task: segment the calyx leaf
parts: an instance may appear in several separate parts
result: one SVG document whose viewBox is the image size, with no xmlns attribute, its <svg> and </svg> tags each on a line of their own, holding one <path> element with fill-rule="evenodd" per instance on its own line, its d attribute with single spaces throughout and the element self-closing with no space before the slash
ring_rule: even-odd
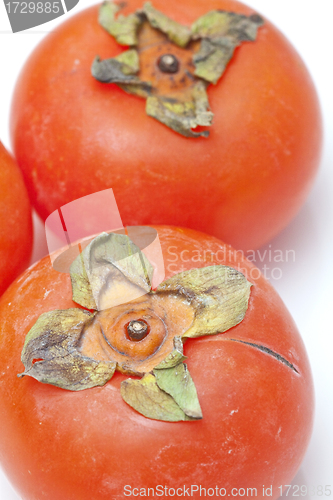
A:
<svg viewBox="0 0 333 500">
<path fill-rule="evenodd" d="M 74 261 L 70 269 L 73 293 L 73 300 L 79 304 L 89 309 L 102 310 L 130 301 L 149 292 L 151 288 L 151 281 L 153 273 L 153 267 L 138 247 L 125 235 L 113 233 L 102 233 L 93 240 Z"/>
<path fill-rule="evenodd" d="M 139 65 L 129 64 L 128 59 L 122 61 L 121 56 L 103 61 L 96 57 L 92 67 L 92 74 L 98 80 L 104 83 L 115 83 L 127 92 L 147 99 L 145 113 L 187 138 L 208 137 L 209 131 L 195 131 L 198 126 L 210 127 L 212 123 L 213 114 L 210 110 L 206 88 L 209 83 L 217 83 L 233 55 L 235 48 L 244 42 L 251 42 L 256 39 L 258 27 L 264 23 L 261 17 L 255 14 L 250 16 L 219 10 L 210 11 L 196 20 L 190 28 L 175 21 L 153 7 L 150 1 L 144 4 L 143 9 L 124 17 L 119 12 L 123 6 L 110 1 L 102 4 L 99 17 L 100 23 L 120 44 L 138 48 L 137 54 L 143 55 L 146 50 L 151 51 L 152 46 L 158 46 L 165 51 L 165 55 L 173 56 L 177 62 L 176 79 L 174 74 L 166 75 L 167 71 L 160 68 L 156 61 L 151 60 L 151 71 L 141 70 Z M 179 54 L 179 47 L 184 49 L 182 55 Z M 188 61 L 185 54 L 192 56 Z M 161 49 L 159 56 L 164 55 Z"/>
<path fill-rule="evenodd" d="M 172 422 L 190 420 L 194 420 L 185 413 L 176 402 L 172 396 L 161 390 L 157 383 L 156 377 L 152 374 L 148 373 L 141 380 L 127 379 L 121 383 L 121 394 L 124 401 L 137 411 L 148 418 Z"/>
<path fill-rule="evenodd" d="M 146 15 L 152 27 L 158 29 L 168 36 L 170 41 L 181 47 L 185 47 L 189 42 L 191 38 L 191 30 L 187 27 L 173 20 L 153 7 L 151 3 L 148 2 L 144 4 L 143 11 Z"/>
<path fill-rule="evenodd" d="M 208 126 L 212 124 L 213 114 L 209 109 L 209 105 L 205 85 L 202 81 L 193 86 L 190 96 L 191 100 L 182 102 L 178 100 L 166 97 L 151 96 L 147 98 L 146 107 L 146 111 L 148 115 L 153 117 L 173 130 L 186 137 L 197 137 L 202 136 L 207 137 L 210 133 L 207 131 L 196 132 L 192 130 L 199 126 Z"/>
<path fill-rule="evenodd" d="M 184 296 L 196 310 L 195 318 L 193 324 L 184 334 L 182 338 L 196 337 L 221 333 L 240 323 L 243 319 L 247 310 L 251 284 L 242 273 L 230 267 L 219 265 L 195 269 L 178 274 L 170 278 L 159 285 L 156 291 L 161 292 L 177 293 Z"/>
<path fill-rule="evenodd" d="M 123 73 L 132 74 L 136 74 L 139 70 L 140 69 L 139 62 L 139 56 L 137 50 L 133 49 L 129 49 L 129 50 L 123 52 L 114 58 L 116 60 L 122 64 L 123 64 L 123 70 L 122 68 Z"/>
<path fill-rule="evenodd" d="M 157 386 L 171 396 L 188 417 L 195 419 L 202 419 L 202 413 L 198 399 L 196 388 L 185 363 L 181 363 L 171 368 L 154 370 L 154 374 L 156 378 Z"/>
<path fill-rule="evenodd" d="M 138 52 L 134 49 L 130 49 L 113 58 L 102 60 L 97 56 L 93 62 L 91 70 L 93 76 L 102 83 L 115 83 L 127 92 L 145 98 L 151 94 L 151 83 L 140 80 L 136 75 L 139 70 L 139 61 Z"/>
<path fill-rule="evenodd" d="M 92 68 L 92 73 L 95 78 L 101 82 L 106 83 L 117 83 L 124 84 L 141 85 L 144 83 L 136 77 L 132 75 L 137 73 L 129 66 L 114 58 L 102 60 L 97 56 L 93 63 Z"/>
<path fill-rule="evenodd" d="M 224 37 L 228 37 L 236 42 L 247 41 L 254 41 L 257 34 L 257 28 L 263 24 L 263 19 L 257 15 L 248 16 L 227 11 L 219 10 L 214 10 L 205 14 L 196 20 L 192 25 L 191 30 L 193 38 L 197 39 L 201 38 L 206 39 L 212 38 L 217 39 Z"/>
<path fill-rule="evenodd" d="M 216 84 L 232 57 L 236 47 L 245 41 L 255 41 L 258 27 L 263 24 L 263 20 L 258 16 L 247 17 L 247 16 L 230 12 L 216 10 L 209 12 L 197 20 L 192 26 L 192 34 L 194 39 L 202 39 L 200 49 L 194 56 L 193 59 L 195 66 L 195 75 L 209 82 Z"/>
<path fill-rule="evenodd" d="M 79 342 L 84 326 L 96 315 L 80 309 L 75 308 L 66 310 L 56 310 L 42 314 L 27 335 L 23 349 L 21 358 L 26 370 L 20 376 L 28 375 L 44 383 L 51 384 L 69 390 L 76 391 L 104 385 L 113 376 L 117 363 L 105 361 L 98 361 L 81 355 L 79 349 Z"/>
<path fill-rule="evenodd" d="M 107 31 L 115 38 L 120 45 L 125 45 L 132 46 L 137 44 L 137 32 L 142 22 L 141 17 L 139 13 L 130 14 L 129 16 L 124 16 L 120 15 L 116 18 L 115 16 L 121 8 L 120 6 L 113 2 L 104 1 L 100 8 L 99 15 L 99 21 L 101 25 Z"/>
<path fill-rule="evenodd" d="M 153 369 L 156 370 L 165 369 L 168 368 L 172 368 L 183 362 L 186 358 L 183 353 L 183 343 L 180 337 L 175 337 L 174 340 L 174 348 L 170 354 L 160 363 Z"/>
<path fill-rule="evenodd" d="M 118 56 L 110 59 L 102 60 L 98 57 L 95 58 L 92 67 L 92 73 L 95 78 L 101 82 L 108 83 L 127 83 L 143 85 L 143 82 L 134 76 L 139 70 L 139 59 L 137 51 L 134 49 L 130 49 L 125 51 Z"/>
</svg>

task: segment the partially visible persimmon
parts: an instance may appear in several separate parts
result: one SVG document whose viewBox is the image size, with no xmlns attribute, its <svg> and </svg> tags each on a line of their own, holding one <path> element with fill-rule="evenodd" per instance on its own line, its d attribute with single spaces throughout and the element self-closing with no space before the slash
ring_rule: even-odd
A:
<svg viewBox="0 0 333 500">
<path fill-rule="evenodd" d="M 26 188 L 23 181 L 23 177 L 21 172 L 11 155 L 6 150 L 0 141 L 0 295 L 4 292 L 9 285 L 27 266 L 30 259 L 32 247 L 32 229 L 31 208 Z"/>
</svg>

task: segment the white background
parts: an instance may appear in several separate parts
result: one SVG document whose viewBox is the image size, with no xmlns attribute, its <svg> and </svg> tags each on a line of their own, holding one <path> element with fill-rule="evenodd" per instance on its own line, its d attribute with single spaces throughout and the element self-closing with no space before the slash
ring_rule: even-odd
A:
<svg viewBox="0 0 333 500">
<path fill-rule="evenodd" d="M 306 0 L 248 0 L 250 5 L 269 19 L 285 34 L 298 50 L 308 67 L 316 84 L 322 107 L 325 132 L 325 140 L 320 172 L 307 202 L 293 222 L 277 237 L 256 254 L 256 263 L 261 269 L 265 264 L 272 269 L 276 264 L 269 262 L 269 250 L 295 250 L 295 260 L 278 264 L 282 271 L 282 277 L 270 280 L 278 291 L 295 319 L 305 342 L 313 370 L 316 394 L 316 415 L 313 436 L 302 466 L 293 483 L 307 486 L 332 485 L 331 499 L 333 500 L 333 329 L 333 256 L 332 252 L 333 236 L 333 126 L 333 44 L 332 40 L 333 0 L 317 0 L 313 2 Z M 3 3 L 0 4 L 0 139 L 10 149 L 8 126 L 10 104 L 13 87 L 21 67 L 29 54 L 49 30 L 78 11 L 94 3 L 90 0 L 81 0 L 70 13 L 40 27 L 17 34 L 12 34 Z M 42 223 L 35 216 L 35 228 L 36 236 L 32 263 L 44 255 L 47 251 Z M 0 469 L 0 500 L 19 500 L 18 496 Z"/>
</svg>

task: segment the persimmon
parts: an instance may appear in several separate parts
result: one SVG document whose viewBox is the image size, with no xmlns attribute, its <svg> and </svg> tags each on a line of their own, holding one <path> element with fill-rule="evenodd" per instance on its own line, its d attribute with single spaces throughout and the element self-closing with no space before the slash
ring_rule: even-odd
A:
<svg viewBox="0 0 333 500">
<path fill-rule="evenodd" d="M 230 495 L 240 497 L 251 487 L 258 498 L 263 498 L 263 487 L 271 488 L 273 500 L 280 496 L 280 485 L 289 484 L 301 464 L 311 433 L 313 417 L 313 385 L 305 348 L 293 320 L 275 291 L 255 267 L 239 253 L 215 238 L 192 230 L 157 225 L 165 266 L 165 280 L 152 291 L 149 285 L 153 271 L 144 255 L 139 254 L 143 272 L 113 259 L 109 235 L 102 235 L 87 246 L 71 267 L 71 275 L 55 271 L 48 256 L 34 265 L 12 284 L 0 301 L 0 449 L 1 465 L 23 499 L 109 500 L 133 496 L 187 496 L 189 491 L 196 499 L 206 491 L 213 498 Z M 126 303 L 113 305 L 111 276 L 126 279 L 123 287 L 146 287 L 144 293 Z"/>
<path fill-rule="evenodd" d="M 110 9 L 99 14 L 100 5 L 89 8 L 70 18 L 45 38 L 28 59 L 17 82 L 11 109 L 11 133 L 14 151 L 25 178 L 34 207 L 44 219 L 57 208 L 75 199 L 108 188 L 113 188 L 124 225 L 171 224 L 189 227 L 212 234 L 243 250 L 254 249 L 267 242 L 288 224 L 306 199 L 318 167 L 322 137 L 321 116 L 316 91 L 304 63 L 289 42 L 272 24 L 250 8 L 234 0 L 185 0 L 181 2 L 156 0 L 151 5 L 139 0 L 102 4 Z"/>
<path fill-rule="evenodd" d="M 32 230 L 31 207 L 21 171 L 10 154 L 0 141 L 0 277 L 0 295 L 4 292 L 11 282 L 28 266 L 31 255 L 32 247 Z"/>
</svg>

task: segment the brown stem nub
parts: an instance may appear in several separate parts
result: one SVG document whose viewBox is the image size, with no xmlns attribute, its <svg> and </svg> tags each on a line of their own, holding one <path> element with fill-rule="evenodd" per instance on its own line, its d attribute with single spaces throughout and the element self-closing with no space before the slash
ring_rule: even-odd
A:
<svg viewBox="0 0 333 500">
<path fill-rule="evenodd" d="M 130 339 L 134 341 L 139 341 L 143 339 L 149 332 L 147 323 L 145 321 L 141 320 L 132 320 L 127 326 L 127 332 Z"/>
<path fill-rule="evenodd" d="M 165 73 L 177 73 L 179 69 L 179 60 L 172 54 L 164 54 L 159 58 L 158 63 L 157 63 L 160 70 Z"/>
</svg>

